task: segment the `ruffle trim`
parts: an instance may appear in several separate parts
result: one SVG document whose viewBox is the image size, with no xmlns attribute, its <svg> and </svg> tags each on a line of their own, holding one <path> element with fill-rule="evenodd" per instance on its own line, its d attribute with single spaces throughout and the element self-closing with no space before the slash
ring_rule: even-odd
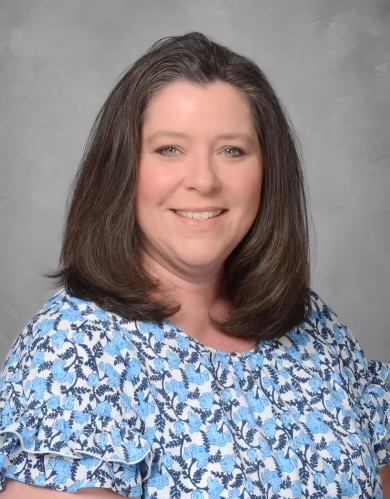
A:
<svg viewBox="0 0 390 499">
<path fill-rule="evenodd" d="M 70 411 L 62 409 L 57 409 L 38 414 L 31 409 L 17 415 L 3 414 L 0 430 L 0 454 L 9 455 L 19 444 L 27 453 L 40 454 L 51 454 L 74 459 L 81 459 L 87 457 L 93 457 L 108 462 L 132 465 L 144 460 L 147 468 L 145 479 L 149 478 L 151 470 L 152 453 L 148 442 L 144 436 L 139 432 L 130 428 L 127 422 L 120 423 L 110 418 L 77 411 Z"/>
<path fill-rule="evenodd" d="M 360 397 L 356 401 L 361 417 L 363 431 L 373 444 L 375 446 L 385 448 L 388 444 L 390 440 L 390 386 L 385 381 L 389 373 L 390 365 L 380 361 L 374 360 L 368 360 L 368 367 L 367 382 Z"/>
</svg>

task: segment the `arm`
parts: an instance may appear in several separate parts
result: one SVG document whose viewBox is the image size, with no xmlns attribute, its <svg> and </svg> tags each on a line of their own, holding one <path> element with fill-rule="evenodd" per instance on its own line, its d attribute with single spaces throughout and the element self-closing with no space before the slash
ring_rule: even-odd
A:
<svg viewBox="0 0 390 499">
<path fill-rule="evenodd" d="M 149 472 L 151 450 L 147 441 L 139 430 L 141 422 L 133 407 L 121 406 L 122 394 L 132 397 L 134 389 L 131 379 L 126 379 L 119 387 L 118 378 L 125 378 L 128 367 L 115 346 L 109 324 L 85 305 L 62 292 L 37 314 L 22 332 L 9 354 L 0 379 L 0 417 L 2 424 L 0 431 L 0 499 L 7 497 L 18 497 L 14 488 L 22 483 L 31 486 L 20 493 L 21 497 L 57 496 L 60 492 L 80 495 L 83 488 L 91 498 L 90 491 L 94 486 L 92 497 L 105 493 L 105 497 L 142 497 L 142 484 L 141 461 L 145 475 Z M 1 492 L 5 478 L 16 479 L 16 484 L 8 482 L 7 492 Z M 133 453 L 131 457 L 127 449 L 130 444 Z M 108 491 L 114 492 L 107 496 Z"/>
<path fill-rule="evenodd" d="M 384 465 L 380 470 L 380 474 L 382 486 L 383 494 L 383 499 L 390 499 L 390 465 Z"/>
<path fill-rule="evenodd" d="M 10 479 L 6 479 L 4 491 L 0 491 L 1 499 L 11 499 L 19 496 L 24 498 L 22 499 L 57 499 L 69 497 L 71 495 L 94 499 L 97 498 L 106 499 L 123 497 L 108 489 L 102 488 L 83 489 L 76 493 L 57 492 L 51 489 L 30 485 Z M 131 498 L 134 499 L 141 499 L 141 497 Z"/>
</svg>

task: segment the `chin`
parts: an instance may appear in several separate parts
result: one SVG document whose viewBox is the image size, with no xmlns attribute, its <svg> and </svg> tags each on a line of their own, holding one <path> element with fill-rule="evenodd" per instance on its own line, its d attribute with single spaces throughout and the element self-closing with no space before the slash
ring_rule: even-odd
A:
<svg viewBox="0 0 390 499">
<path fill-rule="evenodd" d="M 204 270 L 212 272 L 212 271 L 220 268 L 224 264 L 225 258 L 220 256 L 211 257 L 211 254 L 203 257 L 197 253 L 192 256 L 187 254 L 185 255 L 179 255 L 173 260 L 176 264 L 178 266 L 189 269 Z"/>
</svg>

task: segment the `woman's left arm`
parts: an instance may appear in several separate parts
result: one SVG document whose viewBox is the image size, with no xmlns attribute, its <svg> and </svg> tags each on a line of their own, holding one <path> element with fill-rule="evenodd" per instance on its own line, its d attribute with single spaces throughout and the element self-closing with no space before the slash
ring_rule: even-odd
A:
<svg viewBox="0 0 390 499">
<path fill-rule="evenodd" d="M 380 470 L 380 474 L 382 486 L 383 494 L 383 499 L 390 499 L 390 465 L 384 465 Z"/>
</svg>

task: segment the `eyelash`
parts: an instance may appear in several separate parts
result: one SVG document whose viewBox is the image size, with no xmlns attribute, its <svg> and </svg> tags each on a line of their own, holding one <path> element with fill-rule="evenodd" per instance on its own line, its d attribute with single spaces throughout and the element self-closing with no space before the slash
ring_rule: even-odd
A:
<svg viewBox="0 0 390 499">
<path fill-rule="evenodd" d="M 239 155 L 230 156 L 230 157 L 235 158 L 237 158 L 242 156 L 246 153 L 245 152 L 242 148 L 238 147 L 229 146 L 229 147 L 224 148 L 226 149 L 235 150 L 239 152 Z M 163 155 L 168 156 L 174 156 L 171 154 L 166 154 L 162 151 L 166 151 L 168 149 L 174 149 L 179 150 L 174 146 L 164 146 L 166 147 L 159 148 L 156 152 Z"/>
</svg>

